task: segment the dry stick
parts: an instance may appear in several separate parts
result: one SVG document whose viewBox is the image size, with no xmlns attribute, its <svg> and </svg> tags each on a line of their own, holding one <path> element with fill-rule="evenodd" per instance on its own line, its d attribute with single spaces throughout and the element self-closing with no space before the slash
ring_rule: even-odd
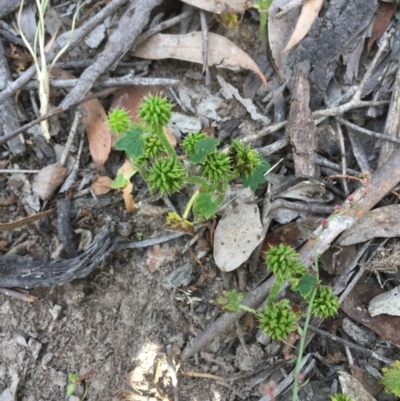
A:
<svg viewBox="0 0 400 401">
<path fill-rule="evenodd" d="M 393 142 L 394 143 L 400 144 L 400 138 L 395 138 L 391 136 L 382 134 L 377 132 L 366 129 L 358 126 L 342 118 L 338 117 L 336 119 L 342 124 L 356 131 L 366 135 Z"/>
<path fill-rule="evenodd" d="M 327 250 L 334 240 L 343 232 L 352 226 L 362 217 L 388 193 L 394 187 L 400 182 L 400 148 L 395 151 L 386 164 L 375 172 L 367 189 L 361 188 L 354 192 L 353 197 L 358 203 L 348 209 L 344 214 L 337 217 L 329 223 L 328 227 L 324 228 L 321 226 L 314 231 L 314 236 L 308 240 L 299 253 L 299 258 L 302 263 L 308 267 L 312 265 L 315 251 L 317 257 Z M 237 314 L 229 313 L 225 313 L 218 318 L 215 322 L 195 338 L 190 346 L 185 349 L 182 353 L 182 360 L 187 359 L 203 348 L 206 344 L 231 326 L 239 318 L 244 315 L 244 311 Z M 244 304 L 254 309 L 263 301 L 271 289 L 275 280 L 273 276 L 252 292 L 249 292 L 244 299 Z M 346 201 L 343 207 L 345 209 L 351 205 Z M 318 243 L 314 242 L 319 235 Z"/>
<path fill-rule="evenodd" d="M 203 67 L 203 71 L 202 69 L 203 77 L 205 73 L 205 83 L 208 87 L 211 83 L 211 78 L 209 69 L 208 58 L 208 49 L 209 51 L 208 42 L 208 28 L 206 14 L 203 10 L 200 10 L 201 31 L 202 33 L 202 45 Z"/>
<path fill-rule="evenodd" d="M 19 134 L 40 123 L 40 122 L 53 116 L 61 113 L 67 110 L 62 108 L 63 107 L 59 106 L 46 114 L 26 124 L 18 129 L 7 135 L 0 137 L 0 146 Z M 108 88 L 93 94 L 88 95 L 80 100 L 75 104 L 71 105 L 71 107 L 78 105 L 92 99 L 108 95 L 114 92 L 118 88 Z"/>
<path fill-rule="evenodd" d="M 111 68 L 128 51 L 133 47 L 135 41 L 143 30 L 149 20 L 151 11 L 163 1 L 161 0 L 138 0 L 132 2 L 119 20 L 118 26 L 111 34 L 103 51 L 94 63 L 85 70 L 80 77 L 78 83 L 68 94 L 61 103 L 61 108 L 67 108 L 78 101 L 90 90 L 100 75 Z"/>
<path fill-rule="evenodd" d="M 336 121 L 337 135 L 338 133 L 340 147 L 342 163 L 342 172 L 343 176 L 347 176 L 346 152 L 343 134 L 340 124 Z M 347 195 L 349 194 L 349 190 L 347 182 L 346 178 L 345 180 L 344 178 L 342 182 L 343 184 L 343 189 L 345 194 Z"/>
<path fill-rule="evenodd" d="M 170 376 L 173 387 L 173 391 L 174 401 L 179 401 L 180 397 L 179 396 L 179 392 L 178 381 L 175 368 L 173 361 L 172 348 L 170 344 L 168 344 L 166 348 L 167 356 L 168 371 Z"/>
<path fill-rule="evenodd" d="M 132 86 L 138 86 L 136 85 L 145 86 L 172 86 L 179 85 L 180 81 L 175 79 L 161 78 L 156 78 L 136 77 L 130 74 L 122 77 L 113 78 L 109 78 L 102 80 L 96 81 L 95 86 L 100 87 L 108 88 L 109 87 Z M 80 79 L 62 79 L 58 80 L 50 79 L 50 86 L 54 88 L 68 88 L 75 87 L 78 83 Z M 37 83 L 32 81 L 26 85 L 24 89 L 30 89 L 37 88 Z"/>
<path fill-rule="evenodd" d="M 150 37 L 164 30 L 169 28 L 190 17 L 194 14 L 194 10 L 192 10 L 183 13 L 166 21 L 164 21 L 150 29 L 138 37 L 134 44 L 135 47 L 147 40 Z"/>
<path fill-rule="evenodd" d="M 98 25 L 107 18 L 119 10 L 129 0 L 114 0 L 97 13 L 89 20 L 79 28 L 75 29 L 73 36 L 68 48 L 69 51 L 73 49 L 82 42 L 83 38 L 87 36 Z M 20 77 L 10 84 L 0 94 L 0 104 L 4 102 L 9 97 L 24 86 L 35 74 L 36 70 L 34 64 L 20 76 Z M 47 56 L 48 61 L 50 64 L 58 52 L 65 44 L 68 40 L 71 32 L 66 32 L 58 37 Z"/>
<path fill-rule="evenodd" d="M 313 119 L 323 118 L 330 117 L 336 117 L 345 113 L 355 108 L 362 108 L 367 107 L 388 105 L 391 102 L 387 101 L 363 101 L 355 102 L 352 100 L 342 105 L 322 110 L 319 110 L 312 113 Z M 245 143 L 254 141 L 270 134 L 278 131 L 286 126 L 288 122 L 286 121 L 288 120 L 269 126 L 263 129 L 256 134 L 247 136 L 246 138 L 241 139 L 241 142 Z M 323 120 L 316 122 L 317 126 Z"/>
<path fill-rule="evenodd" d="M 370 350 L 360 346 L 356 344 L 339 337 L 330 333 L 320 329 L 312 325 L 308 325 L 309 329 L 314 332 L 346 346 L 357 350 L 368 356 L 372 357 L 380 361 L 391 365 L 394 361 L 390 359 L 380 355 Z"/>
</svg>

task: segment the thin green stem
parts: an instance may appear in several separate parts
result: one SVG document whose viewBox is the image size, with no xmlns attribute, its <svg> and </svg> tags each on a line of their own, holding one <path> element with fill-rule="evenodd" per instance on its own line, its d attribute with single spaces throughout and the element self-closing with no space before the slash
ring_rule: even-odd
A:
<svg viewBox="0 0 400 401">
<path fill-rule="evenodd" d="M 308 303 L 307 313 L 304 325 L 302 331 L 301 340 L 300 342 L 298 355 L 296 363 L 293 388 L 292 401 L 297 401 L 299 387 L 298 384 L 298 378 L 301 370 L 302 358 L 304 351 L 307 331 L 311 317 L 313 304 L 316 294 L 318 286 L 315 286 L 312 292 L 309 304 Z"/>
<path fill-rule="evenodd" d="M 198 189 L 191 197 L 189 201 L 186 206 L 184 213 L 182 217 L 185 220 L 187 220 L 189 214 L 192 208 L 195 201 L 200 194 L 200 192 Z"/>
<path fill-rule="evenodd" d="M 201 186 L 201 187 L 203 190 L 208 191 L 210 186 L 209 184 L 204 178 L 196 176 L 189 176 L 185 178 L 185 182 L 189 184 L 193 184 Z"/>
<path fill-rule="evenodd" d="M 283 282 L 282 280 L 278 280 L 276 277 L 276 280 L 272 288 L 268 297 L 267 303 L 267 307 L 271 307 L 276 297 Z"/>
<path fill-rule="evenodd" d="M 160 127 L 155 128 L 154 132 L 155 132 L 161 142 L 169 157 L 170 157 L 178 161 L 178 159 L 175 151 L 172 146 L 169 142 L 163 131 L 163 130 L 162 126 L 158 126 Z"/>
</svg>

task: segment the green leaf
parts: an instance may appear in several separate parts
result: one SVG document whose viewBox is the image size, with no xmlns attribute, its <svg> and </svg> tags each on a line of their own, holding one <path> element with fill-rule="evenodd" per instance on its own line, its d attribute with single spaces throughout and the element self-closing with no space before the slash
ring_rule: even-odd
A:
<svg viewBox="0 0 400 401">
<path fill-rule="evenodd" d="M 219 144 L 220 141 L 217 139 L 213 139 L 209 137 L 202 139 L 194 146 L 195 153 L 191 155 L 189 161 L 195 164 L 204 163 L 208 155 L 209 155 L 214 152 Z"/>
<path fill-rule="evenodd" d="M 73 393 L 75 389 L 76 384 L 75 383 L 71 383 L 67 386 L 66 395 L 67 397 L 71 396 Z"/>
<path fill-rule="evenodd" d="M 212 196 L 210 193 L 204 192 L 200 194 L 199 195 L 194 202 L 193 209 L 194 211 L 197 216 L 206 218 L 207 219 L 211 218 L 216 212 L 219 204 L 215 202 L 212 200 Z"/>
<path fill-rule="evenodd" d="M 296 290 L 304 297 L 302 298 L 307 298 L 311 293 L 311 292 L 316 285 L 317 285 L 319 281 L 317 276 L 312 274 L 305 274 L 300 280 L 298 284 Z"/>
<path fill-rule="evenodd" d="M 126 154 L 133 159 L 137 159 L 144 156 L 145 152 L 145 144 L 144 135 L 145 131 L 138 127 L 132 127 L 128 129 L 128 130 L 122 138 L 118 139 L 115 143 L 115 148 L 119 150 L 125 150 Z"/>
<path fill-rule="evenodd" d="M 116 189 L 124 188 L 130 184 L 130 182 L 129 178 L 125 178 L 124 174 L 123 173 L 119 173 L 117 177 L 113 180 L 111 184 L 111 188 Z"/>
<path fill-rule="evenodd" d="M 263 158 L 260 165 L 256 167 L 254 173 L 248 176 L 242 177 L 242 181 L 245 188 L 249 187 L 252 191 L 256 191 L 259 185 L 265 183 L 265 175 L 264 175 L 270 168 L 270 164 L 266 161 Z"/>
<path fill-rule="evenodd" d="M 219 297 L 217 301 L 222 307 L 222 309 L 237 313 L 241 311 L 240 305 L 244 298 L 244 295 L 241 293 L 236 291 L 236 289 L 232 289 L 234 290 L 227 291 L 223 291 L 223 296 Z"/>
</svg>

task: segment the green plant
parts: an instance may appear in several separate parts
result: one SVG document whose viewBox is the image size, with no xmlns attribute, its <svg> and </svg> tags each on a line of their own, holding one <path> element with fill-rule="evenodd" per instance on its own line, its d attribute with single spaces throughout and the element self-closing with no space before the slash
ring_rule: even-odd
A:
<svg viewBox="0 0 400 401">
<path fill-rule="evenodd" d="M 330 400 L 335 401 L 352 401 L 354 400 L 350 397 L 343 394 L 336 394 L 330 398 L 332 399 Z"/>
<path fill-rule="evenodd" d="M 19 31 L 22 39 L 33 59 L 36 69 L 38 84 L 38 91 L 40 102 L 40 115 L 43 116 L 48 112 L 49 103 L 50 73 L 52 69 L 57 61 L 67 49 L 72 39 L 77 14 L 82 6 L 79 6 L 73 18 L 72 24 L 71 35 L 68 41 L 65 45 L 54 58 L 50 66 L 47 66 L 45 44 L 45 17 L 48 5 L 49 5 L 49 0 L 36 0 L 38 19 L 34 40 L 33 48 L 25 36 L 21 27 L 21 15 L 24 4 L 24 0 L 22 0 L 21 3 L 17 19 Z M 46 139 L 50 141 L 50 134 L 47 120 L 45 120 L 40 123 L 42 132 Z M 37 55 L 37 46 L 39 48 L 40 60 Z"/>
<path fill-rule="evenodd" d="M 262 46 L 264 50 L 267 48 L 268 34 L 268 26 L 267 28 L 268 22 L 267 24 L 268 18 L 268 11 L 272 3 L 272 0 L 258 0 L 258 2 L 254 7 L 259 11 L 260 17 L 260 35 Z"/>
<path fill-rule="evenodd" d="M 194 184 L 197 188 L 189 201 L 183 216 L 181 217 L 173 213 L 168 215 L 167 222 L 170 227 L 183 226 L 191 227 L 187 219 L 192 210 L 197 219 L 207 219 L 213 216 L 224 198 L 229 182 L 235 179 L 240 179 L 245 187 L 256 190 L 259 184 L 265 182 L 264 174 L 269 168 L 269 164 L 253 149 L 235 140 L 225 152 L 218 149 L 220 141 L 209 137 L 204 133 L 189 133 L 182 142 L 183 157 L 179 157 L 165 136 L 162 128 L 170 121 L 172 105 L 165 99 L 159 96 L 149 95 L 146 100 L 141 103 L 139 113 L 142 123 L 133 123 L 125 109 L 114 109 L 109 113 L 108 122 L 111 130 L 122 135 L 115 143 L 116 149 L 124 150 L 138 171 L 149 186 L 150 190 L 162 194 L 170 194 L 180 191 L 188 184 Z M 123 180 L 119 179 L 114 185 L 119 187 Z"/>
<path fill-rule="evenodd" d="M 241 304 L 244 295 L 236 292 L 236 290 L 224 291 L 223 296 L 217 300 L 221 304 L 223 309 L 234 312 L 238 312 L 241 308 L 258 316 L 260 329 L 273 339 L 283 340 L 287 338 L 289 334 L 297 328 L 300 334 L 304 335 L 304 330 L 297 326 L 297 321 L 301 317 L 301 313 L 293 311 L 287 298 L 275 303 L 275 299 L 282 284 L 288 281 L 292 283 L 292 290 L 298 291 L 311 306 L 311 309 L 315 315 L 322 314 L 326 317 L 334 315 L 337 311 L 339 306 L 338 299 L 332 292 L 331 287 L 322 287 L 316 274 L 308 274 L 305 266 L 299 261 L 298 256 L 294 249 L 287 245 L 281 243 L 278 247 L 271 246 L 269 250 L 266 254 L 266 265 L 272 271 L 275 276 L 275 283 L 271 290 L 265 306 L 261 313 Z"/>
<path fill-rule="evenodd" d="M 67 397 L 71 396 L 74 392 L 78 383 L 82 382 L 91 377 L 94 373 L 92 370 L 87 373 L 81 376 L 77 373 L 69 373 L 68 376 L 68 382 L 69 382 L 67 386 L 66 397 Z M 85 390 L 83 395 L 80 401 L 82 401 L 86 398 L 88 391 L 88 387 L 86 381 L 85 384 Z"/>
<path fill-rule="evenodd" d="M 391 367 L 387 367 L 382 369 L 383 375 L 381 382 L 382 385 L 384 385 L 384 389 L 386 393 L 390 393 L 400 397 L 400 361 L 398 360 L 393 363 Z"/>
</svg>

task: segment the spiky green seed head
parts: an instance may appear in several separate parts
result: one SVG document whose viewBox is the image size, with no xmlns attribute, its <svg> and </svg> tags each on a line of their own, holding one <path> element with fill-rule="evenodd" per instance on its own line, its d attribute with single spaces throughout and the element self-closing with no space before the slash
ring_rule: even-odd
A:
<svg viewBox="0 0 400 401">
<path fill-rule="evenodd" d="M 277 247 L 271 246 L 266 255 L 265 262 L 267 266 L 274 274 L 278 279 L 282 280 L 286 280 L 291 278 L 297 276 L 305 274 L 306 270 L 305 266 L 300 263 L 296 252 L 293 248 L 288 245 L 281 243 Z"/>
<path fill-rule="evenodd" d="M 150 186 L 151 190 L 155 190 L 160 192 L 162 194 L 170 194 L 177 191 L 182 187 L 184 180 L 186 176 L 186 170 L 177 162 L 172 158 L 166 158 L 164 159 L 159 159 L 151 166 L 148 182 Z"/>
<path fill-rule="evenodd" d="M 109 112 L 108 119 L 108 124 L 111 130 L 117 134 L 121 134 L 125 133 L 128 129 L 130 125 L 130 119 L 128 113 L 125 109 L 119 108 L 121 109 L 117 108 Z"/>
<path fill-rule="evenodd" d="M 184 148 L 187 155 L 189 156 L 195 153 L 195 145 L 201 140 L 205 138 L 206 138 L 206 134 L 197 132 L 195 133 L 189 133 L 184 139 L 182 143 L 183 148 Z"/>
<path fill-rule="evenodd" d="M 339 301 L 338 297 L 334 295 L 332 291 L 332 287 L 326 286 L 320 286 L 317 290 L 314 300 L 312 308 L 312 313 L 316 316 L 322 318 L 326 318 L 334 315 L 337 313 L 339 306 Z"/>
<path fill-rule="evenodd" d="M 249 146 L 245 146 L 239 140 L 234 140 L 229 148 L 229 152 L 235 172 L 241 177 L 246 177 L 254 173 L 255 170 L 261 163 L 258 153 L 253 149 Z"/>
<path fill-rule="evenodd" d="M 230 160 L 229 156 L 223 153 L 219 152 L 214 152 L 207 156 L 206 160 L 202 165 L 200 169 L 202 176 L 210 181 L 214 182 L 221 181 L 225 181 L 229 180 L 229 176 L 231 172 Z"/>
<path fill-rule="evenodd" d="M 145 157 L 147 160 L 155 158 L 161 156 L 164 151 L 164 148 L 157 134 L 151 134 L 145 137 Z"/>
<path fill-rule="evenodd" d="M 288 337 L 291 332 L 296 328 L 296 323 L 301 314 L 293 312 L 288 299 L 284 299 L 280 301 L 264 308 L 263 312 L 259 316 L 259 324 L 262 331 L 273 339 L 282 340 Z"/>
<path fill-rule="evenodd" d="M 149 95 L 143 103 L 141 103 L 140 108 L 139 115 L 142 120 L 150 126 L 154 128 L 157 127 L 161 127 L 167 124 L 171 117 L 171 110 L 172 106 L 167 99 L 162 97 L 158 96 Z"/>
</svg>

